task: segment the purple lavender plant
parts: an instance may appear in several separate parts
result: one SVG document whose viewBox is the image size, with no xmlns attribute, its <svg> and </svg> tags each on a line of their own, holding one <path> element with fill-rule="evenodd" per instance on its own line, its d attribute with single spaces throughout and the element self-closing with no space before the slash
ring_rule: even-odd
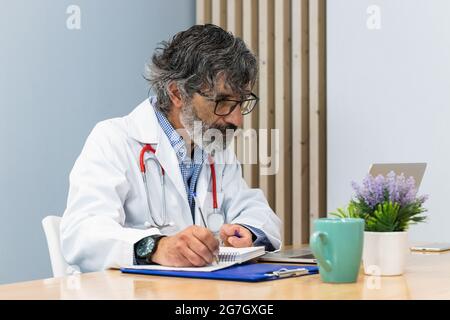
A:
<svg viewBox="0 0 450 320">
<path fill-rule="evenodd" d="M 356 193 L 355 198 L 361 202 L 362 201 L 373 210 L 378 204 L 388 201 L 399 204 L 401 208 L 419 199 L 422 203 L 426 201 L 427 196 L 422 196 L 417 199 L 417 190 L 415 187 L 415 181 L 413 177 L 405 178 L 404 174 L 396 175 L 392 170 L 386 177 L 379 175 L 375 177 L 369 174 L 363 181 L 362 186 L 352 181 L 352 186 Z"/>
<path fill-rule="evenodd" d="M 375 176 L 369 175 L 363 180 L 362 185 L 352 182 L 352 186 L 356 193 L 354 198 L 350 202 L 347 210 L 339 209 L 336 215 L 342 217 L 357 217 L 362 218 L 366 221 L 365 230 L 368 231 L 385 232 L 398 231 L 404 231 L 412 224 L 425 221 L 426 217 L 422 215 L 427 210 L 423 207 L 423 203 L 429 198 L 425 195 L 421 196 L 417 196 L 417 190 L 415 186 L 415 181 L 413 177 L 405 178 L 404 174 L 398 175 L 391 171 L 386 177 L 382 175 Z"/>
</svg>

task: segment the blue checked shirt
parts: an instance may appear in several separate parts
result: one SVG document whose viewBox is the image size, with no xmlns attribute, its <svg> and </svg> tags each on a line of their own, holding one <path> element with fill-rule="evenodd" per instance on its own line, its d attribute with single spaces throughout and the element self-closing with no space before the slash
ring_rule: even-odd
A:
<svg viewBox="0 0 450 320">
<path fill-rule="evenodd" d="M 155 109 L 156 116 L 161 127 L 168 139 L 176 154 L 184 183 L 193 220 L 195 223 L 195 205 L 193 197 L 193 193 L 195 192 L 196 184 L 204 161 L 207 157 L 207 154 L 201 148 L 196 145 L 194 147 L 192 159 L 189 155 L 184 141 L 182 137 L 173 127 L 167 118 L 160 112 Z M 253 233 L 254 246 L 265 246 L 267 250 L 272 251 L 274 248 L 266 236 L 264 232 L 259 229 L 247 225 L 243 225 Z M 150 97 L 150 101 L 152 105 L 156 105 L 156 97 Z"/>
</svg>

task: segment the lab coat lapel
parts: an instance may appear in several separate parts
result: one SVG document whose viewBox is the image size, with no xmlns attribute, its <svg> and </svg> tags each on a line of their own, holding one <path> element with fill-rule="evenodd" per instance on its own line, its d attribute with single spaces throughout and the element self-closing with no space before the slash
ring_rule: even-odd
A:
<svg viewBox="0 0 450 320">
<path fill-rule="evenodd" d="M 160 126 L 153 108 L 153 107 L 147 98 L 128 116 L 128 130 L 129 136 L 143 144 L 157 144 L 155 156 L 165 171 L 166 177 L 169 178 L 184 201 L 183 201 L 185 208 L 190 212 L 189 205 L 183 179 L 181 174 L 177 157 L 174 150 L 169 141 L 166 135 Z"/>
<path fill-rule="evenodd" d="M 167 137 L 164 133 L 160 127 L 161 132 L 156 150 L 156 157 L 161 165 L 164 169 L 166 174 L 171 180 L 180 194 L 185 201 L 183 202 L 188 205 L 188 201 L 185 187 L 183 179 L 181 173 L 177 156 Z"/>
<path fill-rule="evenodd" d="M 153 108 L 148 99 L 147 99 L 138 106 L 125 118 L 127 129 L 128 135 L 135 140 L 143 144 L 153 144 L 158 143 L 160 134 L 159 129 L 160 127 L 155 114 Z"/>
</svg>

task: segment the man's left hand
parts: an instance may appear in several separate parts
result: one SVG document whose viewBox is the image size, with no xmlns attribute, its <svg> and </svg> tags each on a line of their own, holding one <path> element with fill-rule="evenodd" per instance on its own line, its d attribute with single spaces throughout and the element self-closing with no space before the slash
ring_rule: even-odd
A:
<svg viewBox="0 0 450 320">
<path fill-rule="evenodd" d="M 220 237 L 224 243 L 225 246 L 238 247 L 249 247 L 253 246 L 252 233 L 246 228 L 240 225 L 236 224 L 224 224 L 221 228 L 220 233 Z"/>
</svg>

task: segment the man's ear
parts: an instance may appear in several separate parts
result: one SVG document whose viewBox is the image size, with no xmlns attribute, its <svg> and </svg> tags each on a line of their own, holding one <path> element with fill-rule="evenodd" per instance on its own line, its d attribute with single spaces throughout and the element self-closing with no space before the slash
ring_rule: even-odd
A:
<svg viewBox="0 0 450 320">
<path fill-rule="evenodd" d="M 172 106 L 180 110 L 183 105 L 183 102 L 181 96 L 181 94 L 176 83 L 174 81 L 169 84 L 169 96 L 171 100 Z"/>
</svg>

